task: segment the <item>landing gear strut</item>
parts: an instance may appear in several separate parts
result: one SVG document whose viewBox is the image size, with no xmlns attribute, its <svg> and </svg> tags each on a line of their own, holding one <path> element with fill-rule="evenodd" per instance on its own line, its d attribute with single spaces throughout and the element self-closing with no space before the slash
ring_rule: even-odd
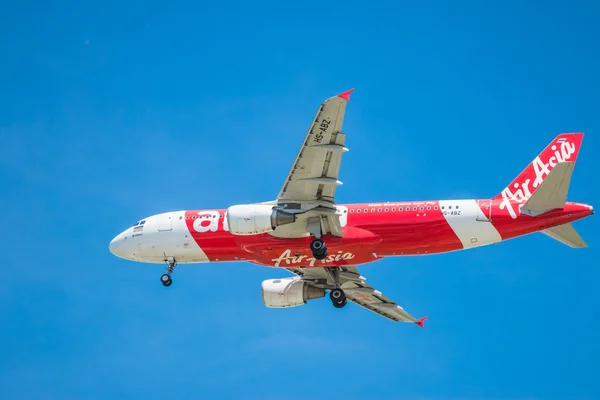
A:
<svg viewBox="0 0 600 400">
<path fill-rule="evenodd" d="M 167 264 L 167 273 L 162 275 L 161 277 L 161 281 L 162 283 L 165 287 L 169 287 L 172 283 L 171 273 L 172 273 L 176 266 L 176 261 L 174 257 L 169 257 L 165 260 Z"/>
<path fill-rule="evenodd" d="M 347 299 L 345 294 L 340 284 L 340 272 L 339 268 L 335 267 L 333 268 L 327 268 L 326 270 L 332 279 L 334 283 L 335 288 L 330 290 L 330 298 L 334 307 L 337 308 L 343 308 L 347 303 Z"/>
<path fill-rule="evenodd" d="M 321 221 L 321 217 L 312 217 L 307 220 L 306 230 L 313 238 L 310 244 L 310 249 L 314 258 L 317 260 L 322 260 L 326 258 L 328 254 L 327 248 L 324 241 L 321 238 L 322 234 Z"/>
<path fill-rule="evenodd" d="M 328 254 L 328 251 L 324 241 L 320 238 L 316 238 L 311 241 L 310 245 L 310 249 L 312 253 L 314 258 L 317 260 L 322 260 L 326 258 Z"/>
</svg>

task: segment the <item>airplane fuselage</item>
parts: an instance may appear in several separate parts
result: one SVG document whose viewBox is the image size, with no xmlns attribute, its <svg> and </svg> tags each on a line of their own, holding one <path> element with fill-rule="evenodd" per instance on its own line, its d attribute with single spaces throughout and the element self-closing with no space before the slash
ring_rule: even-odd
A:
<svg viewBox="0 0 600 400">
<path fill-rule="evenodd" d="M 356 265 L 372 262 L 384 257 L 435 254 L 472 248 L 496 243 L 571 222 L 593 214 L 593 207 L 584 204 L 569 202 L 561 209 L 553 210 L 538 216 L 523 215 L 519 211 L 520 202 L 495 199 L 491 200 L 453 200 L 351 204 L 337 206 L 344 237 L 328 235 L 323 236 L 330 252 L 324 260 L 316 260 L 309 251 L 310 235 L 300 238 L 276 238 L 277 229 L 273 232 L 254 235 L 235 235 L 229 232 L 225 209 L 174 211 L 147 217 L 143 223 L 129 228 L 116 237 L 111 243 L 111 251 L 120 257 L 140 262 L 163 263 L 171 256 L 180 263 L 225 262 L 244 261 L 272 267 L 314 267 Z"/>
</svg>

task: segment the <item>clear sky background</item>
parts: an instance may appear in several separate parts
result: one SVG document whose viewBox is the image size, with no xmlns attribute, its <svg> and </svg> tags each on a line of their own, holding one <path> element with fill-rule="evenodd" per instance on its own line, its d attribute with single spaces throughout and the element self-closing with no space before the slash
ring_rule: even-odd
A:
<svg viewBox="0 0 600 400">
<path fill-rule="evenodd" d="M 350 304 L 342 310 L 333 309 L 327 297 L 287 311 L 266 309 L 261 302 L 260 281 L 290 275 L 285 271 L 242 263 L 178 266 L 170 289 L 159 284 L 163 266 L 129 262 L 110 255 L 107 244 L 116 234 L 141 218 L 168 210 L 214 208 L 275 198 L 320 102 L 354 86 L 344 126 L 350 151 L 343 157 L 338 203 L 494 196 L 559 133 L 586 131 L 568 198 L 599 206 L 600 5 L 592 1 L 405 2 L 311 1 L 296 2 L 116 2 L 1 2 L 0 9 L 0 203 L 3 213 L 0 240 L 4 263 L 0 288 L 0 390 L 2 398 L 117 398 L 406 399 L 598 399 L 600 363 L 600 248 L 597 215 L 574 224 L 591 248 L 576 251 L 539 234 L 476 250 L 434 256 L 386 259 L 360 268 L 369 282 L 417 316 L 429 315 L 425 329 L 393 323 Z"/>
</svg>

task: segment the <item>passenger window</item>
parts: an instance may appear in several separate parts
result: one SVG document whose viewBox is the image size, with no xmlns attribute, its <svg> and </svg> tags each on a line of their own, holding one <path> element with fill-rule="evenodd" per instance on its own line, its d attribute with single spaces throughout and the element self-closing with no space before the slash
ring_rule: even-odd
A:
<svg viewBox="0 0 600 400">
<path fill-rule="evenodd" d="M 442 206 L 441 209 L 444 210 L 445 208 L 445 206 Z"/>
<path fill-rule="evenodd" d="M 429 206 L 428 205 L 427 210 L 431 210 L 431 207 Z"/>
<path fill-rule="evenodd" d="M 371 212 L 375 212 L 375 209 L 373 208 L 372 207 Z"/>
<path fill-rule="evenodd" d="M 396 208 L 392 208 L 392 212 L 395 212 L 396 210 Z M 386 211 L 387 211 L 387 210 L 386 209 Z"/>
<path fill-rule="evenodd" d="M 434 210 L 438 210 L 438 206 L 434 206 Z"/>
<path fill-rule="evenodd" d="M 400 207 L 399 206 L 398 211 L 403 211 L 403 209 L 404 208 Z"/>
<path fill-rule="evenodd" d="M 355 211 L 352 209 L 351 208 L 350 213 L 353 213 Z"/>
<path fill-rule="evenodd" d="M 368 209 L 365 208 L 364 211 L 365 213 L 368 212 Z"/>
<path fill-rule="evenodd" d="M 383 210 L 380 208 L 378 208 L 378 212 L 381 212 Z"/>
<path fill-rule="evenodd" d="M 424 207 L 419 207 L 419 210 L 422 210 L 420 211 L 424 210 Z"/>
<path fill-rule="evenodd" d="M 388 212 L 390 210 L 387 208 L 386 207 L 385 212 Z"/>
<path fill-rule="evenodd" d="M 344 214 L 348 213 L 347 212 L 347 210 L 344 210 Z"/>
<path fill-rule="evenodd" d="M 184 217 L 186 218 L 187 221 L 189 218 L 189 216 Z"/>
<path fill-rule="evenodd" d="M 457 209 L 459 209 L 459 206 L 454 207 Z"/>
<path fill-rule="evenodd" d="M 192 219 L 196 219 L 196 218 L 195 214 L 192 218 Z"/>
<path fill-rule="evenodd" d="M 413 211 L 416 211 L 417 209 L 417 207 L 413 207 Z"/>
<path fill-rule="evenodd" d="M 361 211 L 361 209 L 357 209 L 357 213 L 360 213 Z"/>
</svg>

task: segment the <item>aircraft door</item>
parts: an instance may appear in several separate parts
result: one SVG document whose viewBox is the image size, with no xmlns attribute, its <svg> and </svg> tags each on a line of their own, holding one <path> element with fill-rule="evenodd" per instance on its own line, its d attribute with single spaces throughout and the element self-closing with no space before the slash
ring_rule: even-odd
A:
<svg viewBox="0 0 600 400">
<path fill-rule="evenodd" d="M 479 221 L 487 222 L 491 221 L 491 200 L 478 200 L 478 204 L 477 215 L 476 219 Z"/>
</svg>

